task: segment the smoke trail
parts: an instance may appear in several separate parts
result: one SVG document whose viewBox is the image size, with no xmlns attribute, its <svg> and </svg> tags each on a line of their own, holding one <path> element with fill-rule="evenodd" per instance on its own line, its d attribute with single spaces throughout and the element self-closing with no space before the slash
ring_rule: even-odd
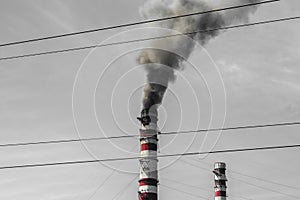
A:
<svg viewBox="0 0 300 200">
<path fill-rule="evenodd" d="M 147 84 L 144 88 L 143 107 L 145 109 L 154 108 L 155 113 L 157 108 L 157 107 L 162 101 L 165 92 L 169 82 L 171 82 L 175 80 L 174 70 L 182 68 L 182 59 L 183 58 L 171 52 L 180 52 L 181 55 L 186 58 L 190 56 L 195 44 L 183 37 L 174 37 L 172 38 L 164 39 L 164 41 L 159 41 L 159 44 L 168 47 L 168 51 L 156 49 L 146 49 L 140 54 L 137 60 L 138 64 L 145 64 L 147 73 Z M 161 22 L 157 25 L 161 27 L 171 29 L 182 33 L 191 32 L 198 30 L 208 30 L 215 29 L 238 22 L 247 22 L 249 15 L 255 12 L 257 8 L 257 6 L 243 8 L 218 12 L 207 13 L 202 15 L 197 15 L 183 18 L 179 18 Z M 233 1 L 221 0 L 147 0 L 145 4 L 141 7 L 140 12 L 144 18 L 149 19 L 179 15 L 225 7 L 232 6 Z M 188 36 L 204 45 L 211 39 L 217 36 L 221 31 L 217 30 L 204 33 L 197 33 Z M 260 2 L 260 0 L 243 0 L 243 4 Z M 236 1 L 235 5 L 239 5 L 240 1 Z"/>
</svg>

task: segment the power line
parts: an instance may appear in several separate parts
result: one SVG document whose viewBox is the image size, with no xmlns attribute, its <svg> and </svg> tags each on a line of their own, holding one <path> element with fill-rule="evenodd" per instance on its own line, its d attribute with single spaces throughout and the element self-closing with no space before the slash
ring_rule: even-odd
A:
<svg viewBox="0 0 300 200">
<path fill-rule="evenodd" d="M 104 27 L 95 29 L 91 29 L 77 32 L 74 32 L 57 35 L 50 36 L 31 39 L 19 41 L 0 44 L 0 47 L 9 46 L 27 43 L 53 39 L 72 36 L 77 35 L 90 33 L 108 30 L 116 29 L 120 28 L 133 26 L 151 23 L 163 21 L 167 21 L 168 20 L 182 18 L 192 16 L 205 14 L 214 12 L 218 12 L 228 10 L 235 9 L 263 4 L 271 3 L 281 1 L 279 0 L 269 0 L 267 1 L 259 2 L 246 4 L 242 5 L 228 7 L 224 8 L 214 9 L 208 11 L 204 11 L 187 14 L 161 18 L 154 19 L 137 22 L 128 23 L 117 25 Z"/>
<path fill-rule="evenodd" d="M 102 137 L 87 138 L 79 139 L 75 139 L 57 140 L 52 140 L 46 141 L 32 142 L 16 143 L 0 144 L 0 147 L 8 147 L 23 146 L 34 145 L 51 144 L 67 143 L 78 142 L 90 141 L 107 140 L 114 139 L 129 138 L 140 137 L 137 135 L 122 135 L 124 136 L 120 136 Z"/>
<path fill-rule="evenodd" d="M 61 162 L 47 163 L 27 164 L 22 165 L 4 166 L 0 167 L 0 170 L 8 169 L 25 168 L 29 168 L 42 167 L 51 166 L 68 165 L 83 164 L 87 163 L 106 162 L 120 161 L 131 160 L 136 160 L 142 158 L 140 157 L 125 157 L 121 158 L 113 158 L 101 159 L 87 160 L 71 161 Z M 300 144 L 295 144 L 293 145 L 272 146 L 257 147 L 251 148 L 231 149 L 221 150 L 202 152 L 192 152 L 186 153 L 170 154 L 160 155 L 156 156 L 159 158 L 172 157 L 186 156 L 190 156 L 206 154 L 211 154 L 228 153 L 241 152 L 256 151 L 269 150 L 293 148 L 299 148 Z"/>
<path fill-rule="evenodd" d="M 182 133 L 180 134 L 189 133 L 205 132 L 210 131 L 226 131 L 230 130 L 247 129 L 263 128 L 270 127 L 287 126 L 300 125 L 300 122 L 289 122 L 285 123 L 281 123 L 267 124 L 256 125 L 238 126 L 235 127 L 219 128 L 203 129 L 191 131 L 190 130 L 186 131 L 178 131 L 163 133 L 167 135 Z"/>
<path fill-rule="evenodd" d="M 185 186 L 192 188 L 194 188 L 198 190 L 207 191 L 205 192 L 209 191 L 211 190 L 208 190 L 206 186 L 205 190 L 203 187 L 201 187 L 189 184 L 184 183 L 184 182 L 172 179 L 166 178 L 162 178 L 162 180 L 165 180 L 171 183 L 173 183 Z"/>
<path fill-rule="evenodd" d="M 125 187 L 116 194 L 112 199 L 112 200 L 116 200 L 120 198 L 124 191 L 128 188 L 129 188 L 139 175 L 140 174 L 136 175 L 126 186 L 125 184 Z"/>
<path fill-rule="evenodd" d="M 160 184 L 162 186 L 172 190 L 176 191 L 180 193 L 186 194 L 194 197 L 203 199 L 208 200 L 210 200 L 208 198 L 201 196 L 197 195 L 184 191 L 177 188 L 174 188 L 166 185 Z"/>
<path fill-rule="evenodd" d="M 249 175 L 239 172 L 231 170 L 228 171 L 230 171 L 236 174 L 237 174 L 250 178 L 255 179 L 259 181 L 265 182 L 266 183 L 270 183 L 276 185 L 281 186 L 292 189 L 297 190 L 298 190 L 299 192 L 300 188 L 298 187 L 293 186 L 280 183 L 276 182 L 270 180 L 257 177 Z"/>
<path fill-rule="evenodd" d="M 299 196 L 296 196 L 282 192 L 279 190 L 275 190 L 261 186 L 257 185 L 258 184 L 253 184 L 248 181 L 246 181 L 232 177 L 228 177 L 231 179 L 234 179 L 244 183 L 252 186 L 258 188 L 265 190 L 266 190 L 276 193 L 280 194 L 284 196 L 287 196 L 292 198 L 299 199 Z"/>
<path fill-rule="evenodd" d="M 206 30 L 199 30 L 191 32 L 182 33 L 163 36 L 154 37 L 131 40 L 109 43 L 103 44 L 78 47 L 65 49 L 57 50 L 42 52 L 34 53 L 19 55 L 4 57 L 0 58 L 0 61 L 16 59 L 22 58 L 39 56 L 53 54 L 64 53 L 68 52 L 79 51 L 88 49 L 105 47 L 119 45 L 131 43 L 143 42 L 146 41 L 163 39 L 172 37 L 176 37 L 186 35 L 191 35 L 197 33 L 205 33 L 220 30 L 227 30 L 237 28 L 247 27 L 267 24 L 280 22 L 293 20 L 300 19 L 300 16 L 296 16 L 294 17 L 280 18 L 278 19 L 262 21 L 251 23 L 242 24 L 238 25 L 228 26 L 212 29 Z"/>
<path fill-rule="evenodd" d="M 102 181 L 101 181 L 100 185 L 98 185 L 97 189 L 94 191 L 92 195 L 91 194 L 87 200 L 91 200 L 97 193 L 105 184 L 115 173 L 116 171 L 117 173 L 117 168 L 115 167 L 116 168 L 112 168 L 112 172 Z M 130 152 L 128 154 L 137 147 L 137 143 L 136 145 L 134 145 Z M 123 164 L 125 163 L 121 163 L 117 166 L 118 168 L 122 166 L 122 164 Z M 118 196 L 116 195 L 113 199 Z"/>
<path fill-rule="evenodd" d="M 265 124 L 255 125 L 237 126 L 233 127 L 217 128 L 205 129 L 193 130 L 181 131 L 163 132 L 159 132 L 159 135 L 175 135 L 179 134 L 196 133 L 210 132 L 217 131 L 227 131 L 232 130 L 251 129 L 261 128 L 274 127 L 278 127 L 289 126 L 300 125 L 300 122 L 287 122 L 285 123 L 281 123 Z M 54 140 L 44 141 L 32 142 L 14 143 L 0 144 L 0 147 L 9 147 L 24 146 L 35 145 L 52 144 L 67 143 L 80 142 L 89 141 L 110 140 L 116 139 L 133 138 L 137 138 L 141 135 L 124 135 L 120 136 L 100 137 L 87 138 L 77 139 Z"/>
</svg>

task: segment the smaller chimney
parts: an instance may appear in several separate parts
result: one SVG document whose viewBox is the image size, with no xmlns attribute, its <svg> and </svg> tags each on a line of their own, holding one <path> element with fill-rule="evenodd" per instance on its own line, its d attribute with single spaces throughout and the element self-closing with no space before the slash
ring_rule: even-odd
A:
<svg viewBox="0 0 300 200">
<path fill-rule="evenodd" d="M 214 168 L 213 172 L 215 176 L 215 185 L 214 189 L 215 193 L 215 200 L 226 200 L 227 195 L 226 194 L 226 188 L 227 190 L 226 182 L 227 180 L 225 172 L 226 170 L 226 164 L 223 162 L 217 162 L 214 164 Z"/>
</svg>

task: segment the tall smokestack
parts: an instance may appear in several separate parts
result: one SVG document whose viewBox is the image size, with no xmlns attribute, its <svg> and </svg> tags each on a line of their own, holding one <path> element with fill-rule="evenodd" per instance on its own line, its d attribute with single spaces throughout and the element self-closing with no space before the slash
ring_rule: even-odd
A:
<svg viewBox="0 0 300 200">
<path fill-rule="evenodd" d="M 153 48 L 149 48 L 142 51 L 136 60 L 139 64 L 144 65 L 147 73 L 147 83 L 144 88 L 143 104 L 143 108 L 139 119 L 141 123 L 140 136 L 141 151 L 140 168 L 139 193 L 139 200 L 157 200 L 157 185 L 158 181 L 157 164 L 157 131 L 157 110 L 163 99 L 164 95 L 169 83 L 175 80 L 175 70 L 183 68 L 182 65 L 183 58 L 188 58 L 194 49 L 195 43 L 185 37 L 170 37 L 163 40 L 156 40 L 151 44 L 159 44 L 158 46 L 166 47 L 167 50 Z M 234 23 L 247 21 L 250 14 L 256 10 L 257 6 L 231 10 L 226 10 L 219 12 L 206 13 L 202 15 L 197 15 L 169 20 L 158 23 L 159 27 L 170 29 L 180 33 L 194 32 L 194 34 L 189 35 L 191 38 L 203 45 L 207 44 L 209 40 L 215 37 L 221 33 L 218 29 L 222 27 L 227 26 Z M 215 9 L 230 6 L 230 1 L 220 0 L 213 1 L 211 0 L 147 0 L 145 4 L 141 7 L 140 12 L 143 17 L 147 19 L 151 19 L 167 17 Z M 260 0 L 244 0 L 243 4 L 260 2 Z M 198 30 L 215 30 L 204 32 L 195 32 Z M 217 200 L 223 200 L 226 196 Z M 219 180 L 223 183 L 225 180 Z"/>
<path fill-rule="evenodd" d="M 141 117 L 137 119 L 141 120 L 140 137 L 140 169 L 139 188 L 138 195 L 140 200 L 158 200 L 158 191 L 157 187 L 158 183 L 158 175 L 157 166 L 158 162 L 157 155 L 157 144 L 158 140 L 157 135 L 158 131 L 157 130 L 157 114 L 156 109 L 143 109 L 141 113 Z"/>
<path fill-rule="evenodd" d="M 226 176 L 225 172 L 226 170 L 226 164 L 222 162 L 217 162 L 214 164 L 214 168 L 213 172 L 215 176 L 215 185 L 214 189 L 215 195 L 215 200 L 226 200 L 227 197 L 226 192 L 227 187 L 226 184 L 227 179 Z"/>
</svg>

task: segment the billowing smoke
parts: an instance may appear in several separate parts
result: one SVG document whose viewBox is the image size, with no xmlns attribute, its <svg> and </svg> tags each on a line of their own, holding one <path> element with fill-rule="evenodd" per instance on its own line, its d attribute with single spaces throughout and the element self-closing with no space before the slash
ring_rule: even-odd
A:
<svg viewBox="0 0 300 200">
<path fill-rule="evenodd" d="M 157 49 L 145 49 L 139 56 L 137 60 L 139 64 L 145 64 L 147 73 L 147 84 L 144 88 L 143 107 L 145 109 L 155 108 L 155 112 L 159 104 L 161 104 L 164 94 L 169 83 L 175 80 L 175 69 L 182 69 L 182 57 L 188 58 L 194 47 L 194 43 L 184 37 L 172 37 L 167 39 L 156 41 L 161 45 L 167 46 L 168 51 Z M 230 25 L 235 23 L 248 21 L 248 18 L 250 14 L 255 12 L 257 7 L 254 6 L 236 9 L 209 13 L 187 17 L 174 19 L 160 22 L 158 25 L 161 27 L 177 31 L 183 33 L 191 32 L 199 30 L 211 30 Z M 259 2 L 261 0 L 236 0 L 232 1 L 224 0 L 147 0 L 140 10 L 141 15 L 146 19 L 153 19 L 186 14 L 196 12 L 209 10 L 237 5 Z M 208 41 L 222 32 L 219 30 L 202 33 L 195 33 L 189 36 L 203 45 L 207 44 Z M 179 52 L 181 56 L 179 55 L 172 52 Z"/>
</svg>

